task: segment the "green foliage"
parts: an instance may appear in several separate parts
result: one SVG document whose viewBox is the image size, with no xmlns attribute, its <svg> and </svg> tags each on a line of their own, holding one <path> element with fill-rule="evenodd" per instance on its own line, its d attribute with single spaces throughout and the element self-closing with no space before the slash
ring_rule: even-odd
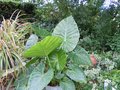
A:
<svg viewBox="0 0 120 90">
<path fill-rule="evenodd" d="M 38 21 L 42 26 L 43 27 L 50 29 L 50 30 L 55 27 L 55 25 L 62 19 L 60 19 L 58 11 L 55 9 L 57 7 L 54 5 L 49 3 L 49 4 L 43 6 L 36 9 L 35 14 L 35 18 L 37 19 L 37 23 Z"/>
<path fill-rule="evenodd" d="M 15 90 L 27 90 L 28 88 L 28 80 L 30 76 L 30 72 L 31 74 L 34 68 L 33 67 L 35 66 L 31 66 L 24 71 L 20 72 L 21 73 L 18 78 L 17 77 L 14 83 L 15 87 Z"/>
<path fill-rule="evenodd" d="M 104 78 L 108 78 L 108 79 L 113 81 L 117 83 L 118 84 L 120 84 L 120 80 L 119 82 L 120 77 L 119 74 L 120 74 L 120 70 L 111 70 L 110 72 L 106 72 L 103 74 Z"/>
<path fill-rule="evenodd" d="M 33 14 L 34 16 L 36 6 L 32 4 L 28 3 L 20 4 L 21 3 L 11 2 L 6 2 L 0 1 L 0 16 L 4 16 L 6 18 L 4 19 L 9 19 L 12 14 L 15 10 L 21 10 L 21 14 L 24 14 L 24 19 L 25 17 L 28 18 L 32 18 Z M 1 22 L 2 21 L 2 17 L 0 17 Z M 13 18 L 15 18 L 15 17 L 17 13 L 16 13 Z"/>
<path fill-rule="evenodd" d="M 119 90 L 120 86 L 120 79 L 119 81 L 120 78 L 119 73 L 120 75 L 120 70 L 119 70 L 114 69 L 114 70 L 109 71 L 111 72 L 105 72 L 102 74 L 105 80 L 106 78 L 112 81 L 111 82 L 110 84 L 112 84 L 109 86 L 116 87 L 117 90 Z"/>
<path fill-rule="evenodd" d="M 73 50 L 76 46 L 79 40 L 80 35 L 78 29 L 77 25 L 72 16 L 70 16 L 60 22 L 55 28 L 52 35 L 54 36 L 58 36 L 62 38 L 63 38 L 63 42 L 61 47 L 67 52 L 69 52 Z"/>
<path fill-rule="evenodd" d="M 119 53 L 120 51 L 120 34 L 117 34 L 111 37 L 113 39 L 109 40 L 110 41 L 106 44 L 110 45 L 111 49 L 111 50 L 115 51 Z"/>
<path fill-rule="evenodd" d="M 118 28 L 119 22 L 117 20 L 118 15 L 117 17 L 118 11 L 120 9 L 117 8 L 116 10 L 115 7 L 110 7 L 110 9 L 105 10 L 100 13 L 101 16 L 98 18 L 96 24 L 95 23 L 93 30 L 94 28 L 94 33 L 93 31 L 94 36 L 95 37 L 91 38 L 95 40 L 100 43 L 98 44 L 101 45 L 100 49 L 104 51 L 108 51 L 111 50 L 110 45 L 111 44 L 107 44 L 111 41 L 112 41 L 113 36 L 117 33 L 120 33 L 118 32 Z"/>
<path fill-rule="evenodd" d="M 55 0 L 55 3 L 46 5 L 40 8 L 41 12 L 42 13 L 38 14 L 41 18 L 40 20 L 41 20 L 47 25 L 45 26 L 53 27 L 57 24 L 56 23 L 60 21 L 61 19 L 70 15 L 74 15 L 73 16 L 78 25 L 79 30 L 81 30 L 81 40 L 87 37 L 89 37 L 90 43 L 89 41 L 81 43 L 80 42 L 81 46 L 82 46 L 88 50 L 96 51 L 106 51 L 113 50 L 118 51 L 116 47 L 117 46 L 119 49 L 118 45 L 114 45 L 116 44 L 113 43 L 117 41 L 113 40 L 114 36 L 116 39 L 116 34 L 120 35 L 119 34 L 119 29 L 120 23 L 119 25 L 120 19 L 119 21 L 120 15 L 120 8 L 118 4 L 118 7 L 110 6 L 110 8 L 108 9 L 103 9 L 101 8 L 104 1 L 104 0 L 101 1 L 97 0 L 89 0 L 87 5 L 86 3 L 85 6 L 82 2 L 80 5 L 72 3 L 69 1 L 67 1 Z"/>
<path fill-rule="evenodd" d="M 120 8 L 119 4 L 118 7 L 110 6 L 109 9 L 102 9 L 101 7 L 104 1 L 105 0 L 86 0 L 88 4 L 82 4 L 74 3 L 69 0 L 54 0 L 55 2 L 53 4 L 51 3 L 41 6 L 36 9 L 35 5 L 28 3 L 22 3 L 22 4 L 10 2 L 0 2 L 0 14 L 6 17 L 4 18 L 9 18 L 15 9 L 22 10 L 21 13 L 27 15 L 24 17 L 28 17 L 36 18 L 36 20 L 41 25 L 36 25 L 36 23 L 32 26 L 33 31 L 38 37 L 33 37 L 30 36 L 26 44 L 28 50 L 25 51 L 24 54 L 26 57 L 30 57 L 26 65 L 27 69 L 31 65 L 33 70 L 29 73 L 20 75 L 15 83 L 16 90 L 37 90 L 42 89 L 49 84 L 50 85 L 59 85 L 65 90 L 75 90 L 75 87 L 77 87 L 77 90 L 89 90 L 93 89 L 103 90 L 104 79 L 108 79 L 111 80 L 110 89 L 112 85 L 113 86 L 117 85 L 119 90 L 120 84 L 120 76 L 119 78 L 120 70 L 119 72 L 120 66 L 120 61 L 119 57 L 120 45 Z M 4 45 L 0 43 L 0 52 L 4 52 L 0 53 L 1 64 L 1 67 L 6 69 L 11 68 L 12 61 L 16 65 L 21 58 L 21 54 L 23 50 L 24 41 L 25 37 L 21 38 L 24 34 L 25 36 L 24 29 L 22 33 L 17 29 L 11 33 L 3 35 L 0 31 L 0 37 L 4 38 L 6 44 L 10 48 L 7 51 L 5 44 Z M 96 55 L 97 59 L 97 64 L 92 67 L 89 55 L 84 49 L 79 46 L 83 47 L 91 52 L 98 52 L 102 53 L 100 57 Z M 9 42 L 10 38 L 15 38 L 16 47 L 17 45 L 23 48 L 18 48 L 14 51 L 12 44 L 8 45 L 10 43 L 15 41 Z M 10 53 L 5 53 L 6 52 L 10 52 L 12 56 L 11 57 L 14 60 L 10 60 L 10 57 L 7 58 L 5 57 Z M 53 26 L 55 28 L 52 34 L 54 36 L 50 36 L 52 31 Z M 41 41 L 36 44 L 39 36 Z M 79 40 L 79 30 L 81 34 L 80 41 Z M 79 82 L 79 86 L 77 86 L 75 82 Z M 57 26 L 55 25 L 61 20 L 62 20 Z M 82 82 L 86 82 L 87 80 L 87 84 L 83 84 Z M 106 53 L 106 51 L 110 51 L 111 50 L 113 51 Z M 8 30 L 12 30 L 12 28 L 9 29 L 5 27 Z M 18 35 L 18 31 L 22 34 Z M 27 27 L 28 30 L 31 27 Z M 82 68 L 84 68 L 84 73 L 82 69 Z M 18 28 L 17 25 L 14 27 Z M 14 19 L 14 14 L 12 18 Z M 15 37 L 10 37 L 13 35 Z M 22 26 L 19 27 L 23 29 L 22 27 Z M 66 18 L 63 20 L 61 19 Z M 117 68 L 118 70 L 114 69 Z M 44 28 L 49 28 L 47 29 Z M 21 42 L 16 42 L 19 41 Z"/>
<path fill-rule="evenodd" d="M 54 0 L 55 3 L 53 3 L 57 6 L 59 13 L 58 11 L 59 17 L 60 18 L 62 19 L 71 15 L 71 7 L 70 6 L 71 2 L 68 0 Z"/>
<path fill-rule="evenodd" d="M 86 78 L 83 71 L 81 71 L 83 70 L 78 67 L 70 67 L 70 69 L 66 71 L 66 75 L 73 80 L 80 83 L 86 83 Z"/>
<path fill-rule="evenodd" d="M 50 23 L 51 24 L 55 24 L 55 25 L 61 20 L 64 18 L 65 18 L 71 15 L 71 13 L 69 7 L 70 4 L 68 0 L 54 0 L 54 3 L 49 3 L 44 5 L 40 7 L 36 10 L 36 18 L 38 18 L 38 20 L 43 20 L 41 21 L 45 23 L 46 21 L 46 24 Z"/>
<path fill-rule="evenodd" d="M 28 83 L 28 90 L 43 90 L 46 85 L 47 87 L 47 83 L 48 85 L 53 77 L 53 73 L 54 74 L 52 69 L 50 69 L 45 73 L 44 74 L 45 66 L 43 63 L 41 63 L 36 67 L 35 67 L 30 76 Z"/>
<path fill-rule="evenodd" d="M 70 60 L 71 58 L 72 63 L 76 64 L 77 65 L 92 65 L 89 55 L 86 50 L 81 47 L 76 47 L 74 51 L 72 51 L 69 55 Z"/>
<path fill-rule="evenodd" d="M 82 84 L 76 83 L 76 90 L 91 90 L 92 88 L 92 84 L 88 83 L 86 84 Z M 101 89 L 100 89 L 98 90 L 103 90 Z"/>
<path fill-rule="evenodd" d="M 33 30 L 35 34 L 39 37 L 43 39 L 44 38 L 47 36 L 50 36 L 52 34 L 46 29 L 42 28 L 38 25 L 35 24 L 37 23 L 33 24 Z"/>
<path fill-rule="evenodd" d="M 35 43 L 37 44 L 33 46 L 26 51 L 25 51 L 23 55 L 26 57 L 42 57 L 47 56 L 54 50 L 59 47 L 62 42 L 62 39 L 60 37 L 54 36 L 47 36 L 46 38 L 41 41 L 37 43 Z"/>
<path fill-rule="evenodd" d="M 120 70 L 120 57 L 119 53 L 114 52 L 113 56 L 112 56 L 114 63 L 115 61 L 117 65 L 116 66 L 117 69 Z"/>
<path fill-rule="evenodd" d="M 73 82 L 69 79 L 65 77 L 60 83 L 60 87 L 61 86 L 63 90 L 75 90 L 75 86 Z"/>
<path fill-rule="evenodd" d="M 49 84 L 50 85 L 58 85 L 60 84 L 63 89 L 65 88 L 70 89 L 68 88 L 72 87 L 71 89 L 75 90 L 75 87 L 73 82 L 71 81 L 75 81 L 80 83 L 84 83 L 86 82 L 86 78 L 84 73 L 80 67 L 73 64 L 69 62 L 69 58 L 68 60 L 67 57 L 68 52 L 63 50 L 61 46 L 64 41 L 63 40 L 60 36 L 61 36 L 61 32 L 58 32 L 59 31 L 63 29 L 61 28 L 62 29 L 58 28 L 60 29 L 53 29 L 59 33 L 55 34 L 59 36 L 48 36 L 25 51 L 23 55 L 26 57 L 32 57 L 33 59 L 29 62 L 28 62 L 27 66 L 33 64 L 37 65 L 33 71 L 30 75 L 28 82 L 28 90 L 34 90 L 32 89 L 41 90 Z M 77 28 L 77 26 L 71 15 L 70 17 L 66 18 L 59 23 L 56 27 L 60 26 L 64 24 L 66 25 L 69 23 L 70 23 L 68 27 L 65 28 L 67 29 L 63 33 L 67 34 L 65 36 L 70 36 L 72 35 L 68 33 L 69 31 L 69 27 L 70 27 L 78 33 L 72 33 L 73 35 L 71 36 L 79 35 L 79 33 L 76 28 Z M 72 41 L 68 43 L 66 41 L 66 45 L 69 44 L 69 46 L 73 44 L 73 40 Z M 79 39 L 79 36 L 78 37 L 74 39 L 76 41 Z M 78 46 L 77 45 L 77 41 L 76 43 L 76 44 L 74 47 Z M 68 77 L 71 79 L 66 79 L 66 77 Z M 91 59 L 87 58 L 85 58 L 89 60 Z M 72 46 L 72 50 L 74 49 Z M 53 75 L 54 72 L 54 77 Z M 63 21 L 65 22 L 62 22 Z M 65 81 L 66 80 L 68 81 Z M 64 84 L 66 85 L 63 85 Z M 71 87 L 68 87 L 69 86 Z"/>
<path fill-rule="evenodd" d="M 113 50 L 118 51 L 115 44 L 114 46 L 114 40 L 113 41 L 114 35 L 116 39 L 116 34 L 120 35 L 119 34 L 120 22 L 119 18 L 120 18 L 120 8 L 119 4 L 118 7 L 113 6 L 113 5 L 108 8 L 110 9 L 102 9 L 102 7 L 104 0 L 87 0 L 88 4 L 82 4 L 84 3 L 78 4 L 74 3 L 68 0 L 53 0 L 55 1 L 52 5 L 51 3 L 37 9 L 37 11 L 40 11 L 40 13 L 36 13 L 38 17 L 41 21 L 42 24 L 44 21 L 45 27 L 53 27 L 62 19 L 70 15 L 72 15 L 74 18 L 76 22 L 81 33 L 81 37 L 80 38 L 81 40 L 87 37 L 89 37 L 90 43 L 89 41 L 87 42 L 80 43 L 82 47 L 83 47 L 88 50 L 97 51 L 108 51 Z M 119 49 L 118 45 L 117 46 Z M 112 40 L 113 42 L 111 42 Z"/>
<path fill-rule="evenodd" d="M 30 14 L 34 15 L 35 13 L 36 6 L 34 4 L 28 3 L 19 4 L 21 5 L 21 8 L 20 9 L 24 11 L 25 11 L 25 13 L 29 15 Z"/>
<path fill-rule="evenodd" d="M 61 70 L 61 71 L 65 68 L 67 60 L 67 58 L 66 51 L 65 53 L 62 49 L 58 51 L 55 51 L 49 55 L 50 60 L 52 67 L 58 69 L 56 70 Z"/>
</svg>

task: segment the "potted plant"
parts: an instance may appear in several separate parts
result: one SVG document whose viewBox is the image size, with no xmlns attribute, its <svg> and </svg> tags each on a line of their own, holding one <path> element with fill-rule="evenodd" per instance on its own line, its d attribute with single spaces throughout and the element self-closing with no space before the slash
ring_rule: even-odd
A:
<svg viewBox="0 0 120 90">
<path fill-rule="evenodd" d="M 77 45 L 77 44 L 79 40 L 79 35 L 80 37 L 79 31 L 77 25 L 74 20 L 72 16 L 69 16 L 61 21 L 55 28 L 52 34 L 52 36 L 48 36 L 39 42 L 32 46 L 23 53 L 24 57 L 31 58 L 33 58 L 27 64 L 27 66 L 34 65 L 35 67 L 32 71 L 27 77 L 28 77 L 26 83 L 27 84 L 21 85 L 19 83 L 16 89 L 17 90 L 22 90 L 21 87 L 25 87 L 24 88 L 23 90 L 44 90 L 42 89 L 49 90 L 75 90 L 75 86 L 73 81 L 83 83 L 81 82 L 85 83 L 86 82 L 86 78 L 82 69 L 80 66 L 83 65 L 91 65 L 91 61 L 89 56 L 87 52 L 82 48 L 78 46 Z"/>
</svg>

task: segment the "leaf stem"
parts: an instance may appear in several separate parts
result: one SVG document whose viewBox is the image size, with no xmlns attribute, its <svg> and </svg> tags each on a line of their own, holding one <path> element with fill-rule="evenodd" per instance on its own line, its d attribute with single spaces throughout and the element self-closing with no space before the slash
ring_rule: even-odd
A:
<svg viewBox="0 0 120 90">
<path fill-rule="evenodd" d="M 48 63 L 50 67 L 51 68 L 52 68 L 49 57 L 47 56 Z"/>
</svg>

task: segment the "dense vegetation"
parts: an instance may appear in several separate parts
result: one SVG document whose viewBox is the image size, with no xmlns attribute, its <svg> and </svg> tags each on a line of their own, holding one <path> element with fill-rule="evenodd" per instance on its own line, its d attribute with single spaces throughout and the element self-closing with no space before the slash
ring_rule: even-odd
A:
<svg viewBox="0 0 120 90">
<path fill-rule="evenodd" d="M 15 19 L 16 16 L 19 11 L 21 10 L 21 12 L 22 16 L 20 17 L 29 18 L 33 18 L 33 17 L 35 14 L 35 10 L 36 6 L 30 3 L 25 3 L 25 4 L 14 2 L 6 2 L 0 1 L 0 13 L 1 17 L 0 15 L 0 21 L 2 21 L 3 15 L 5 19 L 9 19 L 12 14 L 15 10 L 18 10 L 18 12 L 16 12 L 16 15 L 15 13 L 13 18 Z"/>
<path fill-rule="evenodd" d="M 14 0 L 14 2 L 0 1 L 0 13 L 1 17 L 0 18 L 1 22 L 0 33 L 0 69 L 1 81 L 0 85 L 2 90 L 10 90 L 13 85 L 16 90 L 41 90 L 48 85 L 54 86 L 56 85 L 60 86 L 64 90 L 112 90 L 113 87 L 116 90 L 120 90 L 120 28 L 120 2 L 112 4 L 108 7 L 103 7 L 104 0 L 84 0 L 79 3 L 78 4 L 78 0 L 55 0 L 51 3 L 44 4 L 43 0 L 36 0 L 36 2 L 32 2 L 32 0 L 28 3 L 20 2 L 20 0 Z"/>
</svg>

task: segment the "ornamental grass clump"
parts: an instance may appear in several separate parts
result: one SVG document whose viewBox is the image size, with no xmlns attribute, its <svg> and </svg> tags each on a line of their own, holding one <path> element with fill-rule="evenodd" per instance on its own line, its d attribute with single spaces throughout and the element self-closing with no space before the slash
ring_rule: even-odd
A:
<svg viewBox="0 0 120 90">
<path fill-rule="evenodd" d="M 17 67 L 18 68 L 22 66 L 23 66 L 23 57 L 22 59 L 21 55 L 24 49 L 25 36 L 28 32 L 29 31 L 25 30 L 26 29 L 21 26 L 23 25 L 18 23 L 18 19 L 20 12 L 17 13 L 19 14 L 17 14 L 15 19 L 13 21 L 12 17 L 15 13 L 17 11 L 15 11 L 10 18 L 11 19 L 7 19 L 7 20 L 3 18 L 3 20 L 1 24 L 0 31 L 0 74 L 2 77 L 5 76 L 10 73 L 15 71 Z"/>
</svg>

